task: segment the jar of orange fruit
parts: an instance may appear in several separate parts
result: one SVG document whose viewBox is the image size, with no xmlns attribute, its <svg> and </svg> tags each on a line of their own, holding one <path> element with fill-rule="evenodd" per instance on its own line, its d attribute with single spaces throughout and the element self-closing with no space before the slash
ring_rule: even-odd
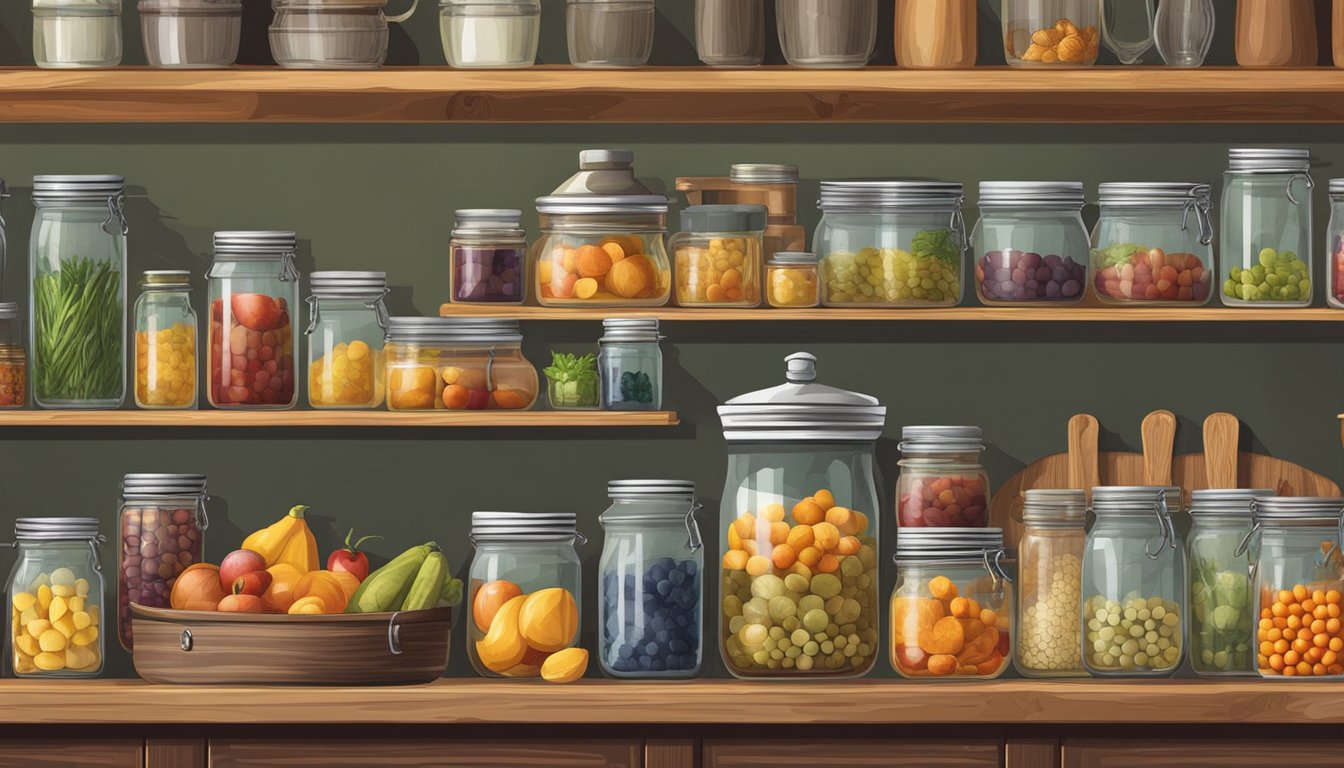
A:
<svg viewBox="0 0 1344 768">
<path fill-rule="evenodd" d="M 522 337 L 517 320 L 445 318 L 395 317 L 389 319 L 386 349 L 387 404 L 390 410 L 526 410 L 535 403 L 540 387 L 536 368 L 521 354 Z"/>
<path fill-rule="evenodd" d="M 754 307 L 760 304 L 763 237 L 768 217 L 768 208 L 760 205 L 692 205 L 681 212 L 682 231 L 671 239 L 670 247 L 675 257 L 677 303 L 684 307 Z"/>
</svg>

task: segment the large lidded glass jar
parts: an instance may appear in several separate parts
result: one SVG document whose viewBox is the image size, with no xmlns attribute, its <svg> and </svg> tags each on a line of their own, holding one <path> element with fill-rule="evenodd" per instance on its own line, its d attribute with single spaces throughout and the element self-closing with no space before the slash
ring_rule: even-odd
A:
<svg viewBox="0 0 1344 768">
<path fill-rule="evenodd" d="M 639 67 L 647 64 L 652 52 L 655 24 L 655 0 L 567 0 L 566 26 L 569 58 L 572 65 L 587 68 L 616 68 Z"/>
<path fill-rule="evenodd" d="M 802 678 L 861 676 L 871 669 L 879 648 L 877 524 L 878 499 L 874 474 L 874 446 L 884 427 L 886 410 L 875 398 L 817 383 L 816 358 L 805 352 L 787 357 L 787 384 L 733 398 L 718 408 L 728 446 L 728 469 L 719 522 L 725 532 L 721 582 L 720 651 L 730 673 L 739 678 L 779 677 Z"/>
<path fill-rule="evenodd" d="M 1083 631 L 1083 661 L 1088 674 L 1099 677 L 1149 677 L 1169 675 L 1179 667 L 1184 649 L 1184 627 L 1186 591 L 1184 551 L 1172 521 L 1173 512 L 1180 507 L 1181 490 L 1176 487 L 1108 486 L 1094 488 L 1092 494 L 1095 521 L 1089 531 L 1082 566 L 1083 610 L 1080 618 Z"/>
<path fill-rule="evenodd" d="M 19 557 L 10 573 L 7 589 L 11 631 L 8 645 L 11 652 L 12 669 L 17 677 L 94 677 L 103 670 L 105 644 L 102 563 L 98 547 L 105 542 L 96 518 L 53 517 L 49 518 L 19 518 L 14 525 Z"/>
<path fill-rule="evenodd" d="M 619 480 L 607 485 L 612 505 L 600 518 L 606 536 L 599 567 L 600 581 L 599 621 L 601 642 L 598 656 L 603 672 L 616 678 L 690 678 L 699 673 L 701 658 L 704 553 L 695 514 L 699 510 L 693 482 L 673 480 Z"/>
<path fill-rule="evenodd" d="M 116 67 L 121 61 L 123 48 L 121 22 L 122 0 L 32 0 L 34 64 L 42 68 L 99 68 Z"/>
<path fill-rule="evenodd" d="M 1310 152 L 1306 149 L 1230 148 L 1229 166 L 1224 178 L 1219 239 L 1221 270 L 1223 277 L 1222 300 L 1225 305 L 1246 307 L 1309 306 L 1312 299 L 1312 192 L 1314 184 L 1310 175 Z"/>
<path fill-rule="evenodd" d="M 1080 214 L 1085 200 L 1081 182 L 1009 182 L 987 181 L 980 184 L 980 215 L 972 234 L 977 294 L 985 304 L 1074 304 L 1081 300 L 1085 291 L 1089 236 Z"/>
<path fill-rule="evenodd" d="M 18 304 L 13 302 L 1 302 L 0 307 L 0 409 L 25 408 L 28 402 L 28 359 L 22 330 Z"/>
<path fill-rule="evenodd" d="M 577 547 L 587 541 L 576 529 L 576 516 L 572 513 L 473 512 L 471 538 L 476 551 L 470 566 L 468 602 L 471 607 L 471 621 L 468 625 L 468 652 L 473 668 L 484 677 L 538 678 L 542 664 L 551 654 L 579 643 L 582 569 Z"/>
<path fill-rule="evenodd" d="M 174 583 L 179 575 L 192 565 L 203 562 L 203 537 L 208 524 L 206 505 L 208 498 L 206 475 L 202 474 L 126 474 L 122 482 L 118 543 L 118 634 L 122 647 L 131 651 L 133 643 L 131 603 L 154 608 L 168 608 Z"/>
<path fill-rule="evenodd" d="M 214 260 L 209 272 L 210 327 L 209 336 L 210 350 L 208 400 L 216 408 L 251 409 L 286 409 L 296 405 L 297 373 L 294 363 L 299 334 L 291 316 L 298 304 L 299 273 L 294 265 L 296 234 L 288 231 L 223 231 L 214 233 Z"/>
<path fill-rule="evenodd" d="M 1344 309 L 1344 178 L 1329 180 L 1329 195 L 1331 203 L 1331 214 L 1327 229 L 1327 249 L 1329 290 L 1327 296 L 1328 303 L 1331 307 Z M 1344 0 L 1341 0 L 1341 23 L 1344 24 Z"/>
<path fill-rule="evenodd" d="M 1030 489 L 1025 492 L 1022 512 L 1023 532 L 1018 544 L 1016 648 L 1013 665 L 1025 677 L 1085 677 L 1081 653 L 1082 639 L 1078 619 L 1081 609 L 1081 571 L 1086 539 L 1085 531 L 1086 499 L 1084 491 L 1067 489 Z"/>
<path fill-rule="evenodd" d="M 236 62 L 240 48 L 243 8 L 242 0 L 140 0 L 138 7 L 146 59 L 151 66 L 163 68 L 200 69 L 230 67 Z"/>
<path fill-rule="evenodd" d="M 194 409 L 198 403 L 197 372 L 197 317 L 190 300 L 190 272 L 177 270 L 145 271 L 141 285 L 141 294 L 135 305 L 135 402 L 138 407 L 148 409 Z"/>
<path fill-rule="evenodd" d="M 718 67 L 754 67 L 763 64 L 765 45 L 765 0 L 695 0 L 695 18 L 696 48 L 699 59 L 707 65 Z"/>
<path fill-rule="evenodd" d="M 1255 622 L 1254 596 L 1251 590 L 1251 556 L 1241 546 L 1252 529 L 1251 505 L 1254 498 L 1274 496 L 1274 491 L 1247 489 L 1212 489 L 1193 491 L 1191 513 L 1193 522 L 1188 541 L 1190 623 L 1189 632 L 1191 667 L 1200 676 L 1248 675 L 1254 673 L 1252 635 Z"/>
<path fill-rule="evenodd" d="M 1137 306 L 1175 303 L 1199 306 L 1208 302 L 1213 282 L 1213 231 L 1210 216 L 1210 187 L 1204 183 L 1103 183 L 1099 185 L 1100 216 L 1092 234 L 1093 287 L 1097 297 L 1105 304 Z"/>
<path fill-rule="evenodd" d="M 456 211 L 451 243 L 450 301 L 457 303 L 490 303 L 521 304 L 524 299 L 524 264 L 527 248 L 526 236 L 520 220 L 522 211 L 514 209 L 465 209 Z"/>
<path fill-rule="evenodd" d="M 826 69 L 862 68 L 868 61 L 875 50 L 879 2 L 875 0 L 778 0 L 776 6 L 777 29 L 783 55 L 791 66 Z"/>
<path fill-rule="evenodd" d="M 522 335 L 517 320 L 442 318 L 394 317 L 389 320 L 385 353 L 388 409 L 393 410 L 484 410 L 489 409 L 526 410 L 535 403 L 540 388 L 537 370 L 522 354 Z"/>
<path fill-rule="evenodd" d="M 600 340 L 600 350 L 598 364 L 601 376 L 601 389 L 604 409 L 622 411 L 656 411 L 662 407 L 663 387 L 663 357 L 660 345 L 659 322 L 655 317 L 603 320 L 604 333 Z"/>
<path fill-rule="evenodd" d="M 124 400 L 125 387 L 127 221 L 124 212 L 124 178 L 120 176 L 35 176 L 32 196 L 36 209 L 30 242 L 29 270 L 32 282 L 29 330 L 33 372 L 33 393 L 40 408 L 118 408 Z"/>
<path fill-rule="evenodd" d="M 447 63 L 453 68 L 487 69 L 512 69 L 530 67 L 536 61 L 541 25 L 541 0 L 440 0 L 440 26 L 441 40 Z"/>
<path fill-rule="evenodd" d="M 414 13 L 419 0 L 412 0 L 410 8 L 400 15 L 385 15 L 387 0 L 273 0 L 275 15 L 269 30 L 270 47 L 274 59 L 281 67 L 307 69 L 375 69 L 383 65 L 387 55 L 390 23 L 402 23 Z"/>
<path fill-rule="evenodd" d="M 366 409 L 381 407 L 384 397 L 384 344 L 388 323 L 388 314 L 383 300 L 387 292 L 386 272 L 314 272 L 311 277 L 312 294 L 309 298 L 310 322 L 305 332 L 308 337 L 309 404 L 318 409 Z"/>
<path fill-rule="evenodd" d="M 723 306 L 754 307 L 760 305 L 763 237 L 767 225 L 768 209 L 762 205 L 693 205 L 681 210 L 681 231 L 672 237 L 668 247 L 675 255 L 677 304 L 684 307 L 710 307 Z"/>
<path fill-rule="evenodd" d="M 1002 14 L 1005 56 L 1008 64 L 1017 67 L 1047 66 L 1061 68 L 1091 67 L 1099 53 L 1101 3 L 1097 0 L 1004 0 Z"/>
<path fill-rule="evenodd" d="M 634 176 L 633 153 L 627 150 L 586 150 L 580 153 L 580 171 L 547 196 L 536 199 L 542 235 L 533 245 L 530 258 L 540 304 L 544 306 L 590 306 L 594 307 L 663 306 L 670 295 L 671 273 L 664 242 L 668 199 L 653 193 Z"/>
<path fill-rule="evenodd" d="M 988 522 L 990 491 L 988 474 L 980 463 L 980 455 L 984 448 L 981 428 L 970 426 L 904 426 L 902 430 L 900 473 L 897 484 L 897 524 L 903 528 L 984 527 Z"/>
</svg>

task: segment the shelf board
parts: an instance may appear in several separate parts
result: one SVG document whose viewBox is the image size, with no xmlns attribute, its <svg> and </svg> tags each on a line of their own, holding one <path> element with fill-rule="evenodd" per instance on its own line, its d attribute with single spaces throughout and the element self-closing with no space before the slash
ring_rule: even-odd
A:
<svg viewBox="0 0 1344 768">
<path fill-rule="evenodd" d="M 182 71 L 127 67 L 105 70 L 0 69 L 0 122 L 165 123 L 304 122 L 399 123 L 911 123 L 1344 123 L 1344 71 L 1328 67 L 1262 70 L 1227 68 L 1100 67 L 1084 70 L 1015 70 L 999 67 L 941 71 L 872 67 L 856 70 L 661 68 L 626 70 L 580 70 L 558 65 L 511 71 L 475 71 L 420 67 L 349 72 L 288 70 L 272 67 L 245 67 L 208 71 Z"/>
<path fill-rule="evenodd" d="M 485 428 L 508 427 L 528 428 L 581 427 L 652 427 L 675 426 L 680 422 L 675 412 L 545 411 L 426 411 L 422 412 L 362 411 L 258 411 L 236 412 L 207 410 L 189 411 L 156 411 L 134 410 L 97 411 L 67 410 L 23 410 L 19 411 L 0 411 L 0 429 L 8 427 L 208 427 L 234 428 L 331 427 L 462 427 Z"/>
</svg>

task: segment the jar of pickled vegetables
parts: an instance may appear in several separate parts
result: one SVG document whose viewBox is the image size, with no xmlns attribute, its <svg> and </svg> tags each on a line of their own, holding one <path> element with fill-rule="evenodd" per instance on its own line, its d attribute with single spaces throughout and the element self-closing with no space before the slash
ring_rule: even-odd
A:
<svg viewBox="0 0 1344 768">
<path fill-rule="evenodd" d="M 383 349 L 388 317 L 384 301 L 387 289 L 385 272 L 314 272 L 311 278 L 313 294 L 309 297 L 310 321 L 305 333 L 309 338 L 309 403 L 316 409 L 367 409 L 381 406 L 384 399 L 384 370 Z"/>
<path fill-rule="evenodd" d="M 0 302 L 0 409 L 22 408 L 27 406 L 28 363 L 18 306 L 15 302 Z M 0 242 L 4 238 L 0 234 Z"/>
<path fill-rule="evenodd" d="M 12 631 L 10 635 L 11 667 L 16 677 L 93 677 L 101 673 L 104 664 L 103 599 L 104 585 L 99 547 L 106 542 L 96 518 L 52 517 L 16 519 L 14 532 L 19 555 L 8 579 L 7 594 Z"/>
<path fill-rule="evenodd" d="M 1083 661 L 1088 674 L 1098 677 L 1152 677 L 1169 675 L 1179 667 L 1184 650 L 1185 586 L 1184 551 L 1171 518 L 1180 507 L 1181 491 L 1178 487 L 1108 486 L 1094 488 L 1092 495 L 1095 520 L 1088 534 L 1082 565 L 1083 613 Z"/>
<path fill-rule="evenodd" d="M 1326 298 L 1330 307 L 1344 309 L 1344 178 L 1329 180 L 1329 195 L 1331 203 L 1331 214 L 1327 230 L 1328 267 L 1329 291 Z M 1340 20 L 1344 25 L 1344 5 L 1340 5 Z M 1344 39 L 1339 43 L 1344 49 Z"/>
<path fill-rule="evenodd" d="M 822 303 L 826 306 L 921 307 L 954 306 L 960 302 L 962 289 L 962 259 L 967 241 L 961 210 L 964 189 L 960 183 L 889 180 L 822 181 L 819 206 L 823 213 L 814 238 L 814 250 L 821 259 Z"/>
<path fill-rule="evenodd" d="M 1086 538 L 1085 529 L 1086 498 L 1084 491 L 1067 489 L 1030 489 L 1025 491 L 1022 512 L 1023 532 L 1018 544 L 1016 649 L 1013 658 L 1016 669 L 1025 677 L 1085 677 L 1081 654 L 1082 640 L 1078 619 L 1081 609 L 1081 570 Z"/>
<path fill-rule="evenodd" d="M 875 398 L 817 383 L 816 358 L 804 352 L 788 356 L 786 384 L 737 397 L 718 408 L 730 456 L 720 520 L 724 534 L 721 584 L 720 651 L 729 671 L 738 678 L 822 678 L 865 675 L 872 667 L 879 647 L 877 520 L 878 501 L 874 479 L 874 446 L 884 427 L 886 410 Z"/>
<path fill-rule="evenodd" d="M 601 377 L 601 391 L 604 409 L 622 411 L 656 411 L 662 407 L 663 387 L 663 357 L 660 345 L 659 321 L 655 318 L 619 318 L 603 320 L 604 333 L 600 340 L 600 350 L 598 361 Z"/>
<path fill-rule="evenodd" d="M 754 307 L 760 304 L 763 236 L 767 225 L 768 209 L 761 205 L 692 205 L 681 211 L 682 231 L 672 237 L 669 246 L 675 257 L 677 303 L 684 307 Z"/>
<path fill-rule="evenodd" d="M 1005 56 L 1008 64 L 1015 67 L 1036 67 L 1075 68 L 1091 66 L 1098 57 L 1100 44 L 1100 18 L 1101 4 L 1095 0 L 1004 0 L 1002 14 Z"/>
<path fill-rule="evenodd" d="M 202 474 L 128 474 L 123 477 L 119 518 L 117 579 L 118 587 L 117 617 L 119 642 L 128 652 L 133 646 L 131 603 L 153 608 L 168 608 L 174 583 L 179 575 L 192 565 L 203 562 L 203 537 L 208 524 L 206 506 L 208 498 L 206 475 Z"/>
<path fill-rule="evenodd" d="M 813 252 L 781 251 L 771 256 L 766 265 L 766 295 L 770 306 L 778 308 L 815 308 L 820 302 L 817 257 Z"/>
<path fill-rule="evenodd" d="M 985 304 L 1075 304 L 1083 297 L 1086 285 L 1086 265 L 1090 239 L 1080 214 L 1085 200 L 1080 182 L 1013 182 L 987 181 L 980 184 L 979 217 L 972 234 L 977 294 Z"/>
<path fill-rule="evenodd" d="M 465 209 L 454 212 L 456 221 L 450 245 L 452 268 L 450 286 L 450 301 L 457 303 L 490 303 L 521 304 L 524 299 L 524 262 L 527 246 L 525 232 L 521 224 L 521 211 L 506 209 Z"/>
<path fill-rule="evenodd" d="M 1220 226 L 1220 256 L 1223 279 L 1222 298 L 1224 305 L 1245 307 L 1308 306 L 1312 300 L 1312 192 L 1314 184 L 1310 174 L 1310 152 L 1306 149 L 1229 148 L 1229 166 L 1224 178 Z"/>
<path fill-rule="evenodd" d="M 142 292 L 135 306 L 135 351 L 136 357 L 135 400 L 138 407 L 146 409 L 194 409 L 197 404 L 196 372 L 197 324 L 196 315 L 190 300 L 190 272 L 177 270 L 145 271 L 141 285 Z"/>
<path fill-rule="evenodd" d="M 221 231 L 214 234 L 214 261 L 208 273 L 211 315 L 209 337 L 210 349 L 208 399 L 212 406 L 223 409 L 289 409 L 297 403 L 297 373 L 294 363 L 298 340 L 297 327 L 290 316 L 298 302 L 299 274 L 295 266 L 296 233 L 285 231 Z"/>
<path fill-rule="evenodd" d="M 533 406 L 539 390 L 539 378 L 536 370 L 522 354 L 522 336 L 517 320 L 393 317 L 389 319 L 385 350 L 388 409 L 393 410 L 482 410 L 491 409 L 524 410 Z"/>
<path fill-rule="evenodd" d="M 472 609 L 467 631 L 468 654 L 474 669 L 481 677 L 539 678 L 542 665 L 552 653 L 579 645 L 582 569 L 577 547 L 588 541 L 577 531 L 574 513 L 477 512 L 472 513 L 471 540 L 476 550 L 470 566 L 468 602 Z"/>
<path fill-rule="evenodd" d="M 902 441 L 899 446 L 902 456 L 898 463 L 901 469 L 896 488 L 898 525 L 903 528 L 984 527 L 988 522 L 990 491 L 988 474 L 980 463 L 980 454 L 984 449 L 981 428 L 969 426 L 905 426 L 902 430 Z"/>
<path fill-rule="evenodd" d="M 1274 491 L 1265 489 L 1196 490 L 1192 494 L 1191 514 L 1193 522 L 1188 541 L 1191 667 L 1200 676 L 1253 675 L 1252 629 L 1255 623 L 1251 576 L 1251 559 L 1248 552 L 1240 548 L 1252 528 L 1251 503 L 1256 497 L 1273 497 Z"/>
<path fill-rule="evenodd" d="M 1099 185 L 1100 216 L 1092 234 L 1093 287 L 1098 298 L 1105 304 L 1136 306 L 1174 303 L 1198 306 L 1208 302 L 1213 284 L 1213 232 L 1210 216 L 1210 187 L 1204 183 L 1150 183 L 1103 183 Z"/>
<path fill-rule="evenodd" d="M 944 531 L 928 529 L 902 531 L 898 538 L 896 555 L 897 583 L 891 599 L 891 664 L 898 674 L 908 679 L 995 679 L 1010 666 L 1013 606 L 1011 580 L 1003 565 L 1005 553 L 1002 528 L 988 528 L 981 530 Z"/>
</svg>

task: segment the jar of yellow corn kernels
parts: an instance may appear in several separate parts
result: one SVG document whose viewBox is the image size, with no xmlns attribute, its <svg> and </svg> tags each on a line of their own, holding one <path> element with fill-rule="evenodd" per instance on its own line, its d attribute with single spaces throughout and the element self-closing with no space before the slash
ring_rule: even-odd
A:
<svg viewBox="0 0 1344 768">
<path fill-rule="evenodd" d="M 197 318 L 191 305 L 189 272 L 173 270 L 145 271 L 141 285 L 142 293 L 135 306 L 135 400 L 138 407 L 146 409 L 193 409 L 197 406 L 196 361 Z"/>
<path fill-rule="evenodd" d="M 768 219 L 768 209 L 761 205 L 691 205 L 681 212 L 682 231 L 672 238 L 668 246 L 674 253 L 676 272 L 676 295 L 678 304 L 687 307 L 730 306 L 750 307 L 759 305 L 763 239 Z"/>
<path fill-rule="evenodd" d="M 808 252 L 780 251 L 771 256 L 767 263 L 766 296 L 770 306 L 778 308 L 805 308 L 816 307 L 820 302 L 816 254 Z"/>
<path fill-rule="evenodd" d="M 104 656 L 104 635 L 102 631 L 103 579 L 99 546 L 106 541 L 95 518 L 56 517 L 52 518 L 19 518 L 14 526 L 19 558 L 10 574 L 7 590 L 11 627 L 10 643 L 12 669 L 17 677 L 92 677 L 102 672 Z"/>
<path fill-rule="evenodd" d="M 382 300 L 387 292 L 385 272 L 315 272 L 312 276 L 312 294 L 308 299 L 311 320 L 305 332 L 309 339 L 309 400 L 312 407 L 320 409 L 366 409 L 379 407 L 384 400 L 383 347 L 387 326 L 387 312 Z"/>
</svg>

